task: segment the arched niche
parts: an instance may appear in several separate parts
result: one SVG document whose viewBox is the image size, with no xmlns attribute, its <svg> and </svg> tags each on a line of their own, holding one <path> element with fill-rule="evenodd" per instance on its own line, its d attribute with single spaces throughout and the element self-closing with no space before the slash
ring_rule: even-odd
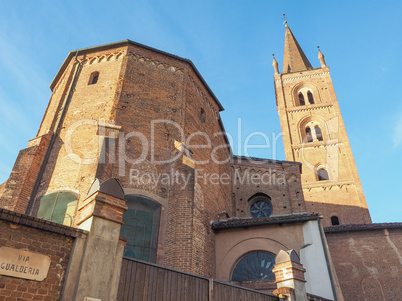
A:
<svg viewBox="0 0 402 301">
<path fill-rule="evenodd" d="M 312 105 L 314 104 L 321 103 L 321 97 L 319 91 L 319 90 L 314 84 L 308 83 L 299 83 L 293 87 L 291 95 L 292 95 L 293 105 L 296 106 Z"/>
<path fill-rule="evenodd" d="M 328 125 L 326 121 L 323 117 L 316 115 L 310 115 L 305 117 L 300 120 L 297 127 L 299 135 L 300 143 L 306 143 L 313 142 L 324 141 L 329 139 L 329 134 Z"/>
</svg>

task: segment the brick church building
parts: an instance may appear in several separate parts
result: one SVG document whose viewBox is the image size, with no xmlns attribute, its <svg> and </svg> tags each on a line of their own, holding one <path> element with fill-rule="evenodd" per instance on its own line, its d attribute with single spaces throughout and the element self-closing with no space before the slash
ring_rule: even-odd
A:
<svg viewBox="0 0 402 301">
<path fill-rule="evenodd" d="M 26 149 L 20 151 L 9 179 L 0 186 L 0 300 L 138 300 L 186 300 L 388 300 L 390 296 L 399 296 L 402 279 L 402 223 L 372 223 L 328 67 L 322 53 L 318 52 L 320 67 L 314 69 L 286 23 L 283 71 L 279 71 L 278 61 L 273 60 L 276 101 L 283 135 L 286 161 L 238 156 L 233 154 L 220 115 L 223 107 L 191 61 L 129 40 L 69 52 L 51 84 L 52 95 L 36 137 L 30 140 Z M 167 272 L 206 281 L 208 294 L 201 293 L 203 284 L 179 286 L 179 278 L 170 282 Z M 217 294 L 226 283 L 228 290 L 245 289 L 231 297 Z M 24 258 L 37 258 L 32 266 L 15 263 Z M 174 291 L 195 294 L 187 297 L 173 297 Z M 138 276 L 140 264 L 150 271 L 159 270 Z M 259 299 L 240 296 L 259 293 Z M 159 292 L 159 281 L 169 294 Z M 13 254 L 23 254 L 13 259 Z"/>
</svg>

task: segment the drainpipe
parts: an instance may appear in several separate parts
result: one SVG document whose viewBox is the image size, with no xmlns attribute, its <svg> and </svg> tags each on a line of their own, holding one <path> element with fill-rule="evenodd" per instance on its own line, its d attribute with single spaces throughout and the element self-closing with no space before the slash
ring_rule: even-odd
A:
<svg viewBox="0 0 402 301">
<path fill-rule="evenodd" d="M 27 215 L 29 215 L 32 208 L 35 196 L 37 192 L 46 166 L 57 135 L 63 119 L 66 112 L 67 105 L 69 101 L 78 72 L 81 65 L 77 58 L 78 54 L 78 49 L 75 55 L 75 60 L 77 64 L 73 78 L 66 97 L 64 102 L 62 111 L 55 130 L 52 135 L 50 142 L 43 161 L 40 168 L 38 175 L 36 179 L 34 187 L 32 192 L 30 198 L 26 212 Z"/>
<path fill-rule="evenodd" d="M 322 218 L 318 217 L 317 216 L 317 221 L 318 223 L 320 236 L 323 248 L 324 248 L 324 254 L 326 262 L 327 269 L 329 274 L 331 285 L 332 290 L 334 298 L 334 301 L 337 301 L 337 295 L 336 293 L 334 281 L 328 256 L 327 251 L 327 246 L 325 243 L 324 237 L 323 230 L 321 226 L 320 219 Z"/>
</svg>

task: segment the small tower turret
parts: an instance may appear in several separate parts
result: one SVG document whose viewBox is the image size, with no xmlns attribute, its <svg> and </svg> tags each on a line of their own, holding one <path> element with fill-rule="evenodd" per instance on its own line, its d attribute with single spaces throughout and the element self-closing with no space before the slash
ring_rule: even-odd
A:
<svg viewBox="0 0 402 301">
<path fill-rule="evenodd" d="M 277 75 L 279 74 L 278 63 L 273 55 L 273 63 L 272 63 L 274 70 L 274 74 Z"/>
<path fill-rule="evenodd" d="M 320 50 L 318 46 L 318 58 L 320 62 L 322 68 L 326 67 L 326 65 L 325 61 L 324 56 Z"/>
</svg>

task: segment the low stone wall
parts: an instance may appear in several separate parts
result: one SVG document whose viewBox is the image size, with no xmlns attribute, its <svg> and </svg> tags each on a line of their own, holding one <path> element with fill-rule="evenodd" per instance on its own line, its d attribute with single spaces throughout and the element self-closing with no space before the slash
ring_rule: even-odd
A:
<svg viewBox="0 0 402 301">
<path fill-rule="evenodd" d="M 3 209 L 0 209 L 0 300 L 14 301 L 23 300 L 38 300 L 51 301 L 60 299 L 66 273 L 75 238 L 86 236 L 85 231 L 80 230 L 31 217 Z M 50 259 L 50 265 L 46 273 L 46 266 L 40 272 L 45 274 L 45 278 L 41 281 L 32 280 L 26 278 L 35 278 L 39 272 L 34 269 L 30 270 L 37 262 L 41 260 L 45 257 L 45 261 Z M 12 272 L 19 277 L 4 275 Z"/>
</svg>

